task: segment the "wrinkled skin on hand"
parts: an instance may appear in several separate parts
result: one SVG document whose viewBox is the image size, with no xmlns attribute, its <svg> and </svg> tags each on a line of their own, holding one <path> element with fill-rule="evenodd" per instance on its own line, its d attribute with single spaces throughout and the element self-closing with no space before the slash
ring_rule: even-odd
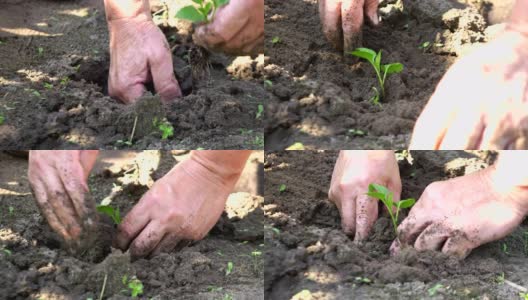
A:
<svg viewBox="0 0 528 300">
<path fill-rule="evenodd" d="M 319 0 L 319 12 L 324 34 L 331 44 L 340 51 L 350 52 L 361 46 L 362 40 L 362 30 L 365 16 L 371 25 L 376 25 L 379 23 L 378 18 L 378 10 L 379 0 Z"/>
<path fill-rule="evenodd" d="M 80 151 L 76 150 L 64 151 L 43 151 L 31 150 L 29 156 L 28 178 L 38 206 L 51 228 L 61 236 L 69 246 L 77 245 L 82 234 L 91 231 L 96 223 L 95 203 L 89 196 L 87 181 L 88 177 L 97 157 L 98 151 Z"/>
<path fill-rule="evenodd" d="M 182 96 L 181 90 L 173 72 L 172 57 L 168 42 L 161 31 L 150 18 L 146 18 L 143 14 L 135 17 L 122 18 L 108 21 L 110 36 L 110 66 L 108 86 L 110 96 L 114 97 L 126 103 L 132 103 L 142 96 L 145 91 L 145 83 L 153 81 L 156 92 L 167 102 Z"/>
<path fill-rule="evenodd" d="M 193 37 L 194 42 L 199 45 L 213 51 L 221 51 L 233 55 L 255 55 L 263 52 L 264 48 L 264 0 L 231 0 L 228 5 L 221 7 L 217 12 L 212 23 L 204 25 L 198 27 Z"/>
<path fill-rule="evenodd" d="M 228 196 L 239 177 L 221 178 L 206 167 L 193 159 L 189 159 L 178 164 L 167 174 L 155 183 L 126 216 L 118 228 L 118 233 L 116 239 L 116 246 L 123 250 L 129 249 L 131 254 L 134 258 L 158 255 L 163 252 L 168 252 L 186 245 L 190 240 L 194 241 L 202 239 L 216 223 L 221 215 Z"/>
<path fill-rule="evenodd" d="M 337 205 L 341 216 L 342 229 L 348 235 L 355 236 L 354 241 L 360 241 L 366 238 L 372 227 L 378 217 L 378 201 L 367 196 L 368 188 L 369 184 L 374 183 L 385 186 L 394 193 L 394 202 L 399 201 L 402 188 L 398 165 L 393 151 L 355 151 L 345 150 L 340 152 L 339 156 L 333 171 L 329 194 L 329 199 Z"/>
<path fill-rule="evenodd" d="M 508 30 L 491 42 L 454 64 L 446 74 L 438 86 L 416 123 L 411 141 L 410 148 L 426 150 L 437 149 L 528 149 L 528 37 L 512 30 Z"/>
<path fill-rule="evenodd" d="M 514 230 L 522 221 L 528 211 L 527 207 L 528 189 L 517 187 L 511 187 L 507 189 L 499 188 L 496 184 L 497 180 L 493 179 L 495 170 L 493 166 L 484 170 L 450 180 L 432 183 L 427 187 L 419 200 L 411 210 L 408 216 L 398 227 L 399 240 L 394 241 L 391 247 L 391 253 L 398 253 L 403 246 L 414 246 L 418 251 L 435 250 L 461 258 L 465 258 L 474 248 L 486 243 L 503 238 Z"/>
</svg>

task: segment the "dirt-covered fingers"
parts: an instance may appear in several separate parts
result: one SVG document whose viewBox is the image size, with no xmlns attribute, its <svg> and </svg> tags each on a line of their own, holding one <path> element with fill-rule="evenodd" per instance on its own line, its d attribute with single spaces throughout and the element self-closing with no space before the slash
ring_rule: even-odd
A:
<svg viewBox="0 0 528 300">
<path fill-rule="evenodd" d="M 341 13 L 342 0 L 319 0 L 319 13 L 321 21 L 323 32 L 326 37 L 331 44 L 337 49 L 342 52 L 343 48 L 343 33 Z"/>
<path fill-rule="evenodd" d="M 396 240 L 391 247 L 392 248 L 396 247 L 399 248 L 407 246 L 411 246 L 415 244 L 415 242 L 419 236 L 432 222 L 432 221 L 428 216 L 426 211 L 421 210 L 415 206 L 411 211 L 408 216 L 398 227 L 398 236 Z"/>
<path fill-rule="evenodd" d="M 433 250 L 441 250 L 446 240 L 449 238 L 451 231 L 448 227 L 444 226 L 440 223 L 432 223 L 422 231 L 416 240 L 414 246 L 418 251 Z"/>
<path fill-rule="evenodd" d="M 465 233 L 459 230 L 453 230 L 442 248 L 442 252 L 446 254 L 455 256 L 461 259 L 463 259 L 469 255 L 473 248 L 477 246 L 471 241 Z"/>
<path fill-rule="evenodd" d="M 365 193 L 359 194 L 356 199 L 356 228 L 354 241 L 359 242 L 365 239 L 368 235 L 378 217 L 378 201 L 366 195 L 366 190 Z"/>
<path fill-rule="evenodd" d="M 149 193 L 147 192 L 142 198 L 132 209 L 125 217 L 122 221 L 118 228 L 115 240 L 114 241 L 114 246 L 124 251 L 128 249 L 131 244 L 142 231 L 148 225 L 151 220 L 150 212 L 149 208 L 151 205 L 148 200 Z"/>
<path fill-rule="evenodd" d="M 48 193 L 44 183 L 38 179 L 34 178 L 33 177 L 30 172 L 30 185 L 35 199 L 39 209 L 46 219 L 47 222 L 52 229 L 61 236 L 62 236 L 65 241 L 71 241 L 72 237 L 66 228 L 59 219 L 54 209 L 51 205 L 48 200 Z"/>
<path fill-rule="evenodd" d="M 365 0 L 342 0 L 341 9 L 341 13 L 343 37 L 343 49 L 345 52 L 352 51 L 361 45 L 362 41 L 362 31 L 364 19 L 364 12 Z"/>
<path fill-rule="evenodd" d="M 519 150 L 526 149 L 528 137 L 528 116 L 526 112 L 526 104 L 522 103 L 506 104 L 497 115 L 499 116 L 490 118 L 489 123 L 484 131 L 480 149 L 512 149 Z"/>
<path fill-rule="evenodd" d="M 158 245 L 164 237 L 165 233 L 160 223 L 154 220 L 147 225 L 131 243 L 129 248 L 132 258 L 135 259 L 145 257 L 155 250 Z"/>
<path fill-rule="evenodd" d="M 356 233 L 356 195 L 348 195 L 340 200 L 337 204 L 340 213 L 341 219 L 341 223 L 342 229 L 347 235 L 352 236 Z"/>
<path fill-rule="evenodd" d="M 167 233 L 162 239 L 155 249 L 151 252 L 150 257 L 153 257 L 158 255 L 161 253 L 167 253 L 181 249 L 189 245 L 190 241 L 180 238 L 178 234 L 171 233 Z"/>
<path fill-rule="evenodd" d="M 484 118 L 480 111 L 474 108 L 464 112 L 458 112 L 456 117 L 450 125 L 442 139 L 439 147 L 441 150 L 464 149 L 478 149 L 481 142 L 483 133 L 485 128 Z"/>
<path fill-rule="evenodd" d="M 163 41 L 163 47 L 154 48 L 154 53 L 150 56 L 149 61 L 150 71 L 156 92 L 160 95 L 163 101 L 168 102 L 172 101 L 182 96 L 182 93 L 179 85 L 175 77 L 173 69 L 172 56 L 167 42 L 163 36 L 161 30 L 155 34 L 161 35 L 159 39 Z"/>
</svg>

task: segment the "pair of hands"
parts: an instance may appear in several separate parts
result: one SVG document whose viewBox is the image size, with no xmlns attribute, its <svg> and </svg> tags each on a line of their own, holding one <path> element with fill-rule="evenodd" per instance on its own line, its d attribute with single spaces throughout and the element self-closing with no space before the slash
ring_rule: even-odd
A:
<svg viewBox="0 0 528 300">
<path fill-rule="evenodd" d="M 110 66 L 108 87 L 110 96 L 114 97 L 126 103 L 132 103 L 144 94 L 146 83 L 152 81 L 156 91 L 164 101 L 170 101 L 182 96 L 181 90 L 173 72 L 172 57 L 168 42 L 162 32 L 154 23 L 149 13 L 144 13 L 137 16 L 130 16 L 108 20 L 110 36 Z M 264 33 L 264 20 L 263 16 L 264 6 L 263 0 L 231 0 L 229 4 L 219 9 L 215 16 L 215 20 L 210 24 L 202 25 L 197 28 L 193 37 L 194 43 L 214 51 L 221 51 L 231 54 L 256 54 L 263 49 Z"/>
<path fill-rule="evenodd" d="M 492 41 L 455 63 L 444 76 L 416 123 L 410 145 L 410 149 L 528 149 L 528 21 L 525 13 L 528 6 L 524 1 L 518 1 L 511 22 L 503 33 Z M 373 25 L 378 24 L 378 0 L 320 0 L 319 4 L 321 21 L 326 37 L 335 48 L 347 52 L 361 46 L 361 30 L 365 17 Z"/>
<path fill-rule="evenodd" d="M 398 227 L 398 237 L 390 247 L 393 253 L 398 252 L 403 246 L 412 245 L 419 251 L 436 250 L 463 258 L 467 256 L 471 250 L 481 245 L 504 237 L 520 224 L 528 211 L 527 199 L 528 193 L 525 189 L 512 186 L 506 189 L 498 188 L 495 183 L 495 167 L 492 166 L 484 170 L 450 180 L 432 183 L 425 190 L 406 218 Z M 394 201 L 399 201 L 402 188 L 398 165 L 393 151 L 341 151 L 333 172 L 329 194 L 329 199 L 336 204 L 340 212 L 343 230 L 357 242 L 365 239 L 379 215 L 378 201 L 366 196 L 370 182 L 386 186 L 394 193 Z"/>
<path fill-rule="evenodd" d="M 115 240 L 115 246 L 123 250 L 130 250 L 132 257 L 141 257 L 157 255 L 161 252 L 168 252 L 191 240 L 201 240 L 215 224 L 223 211 L 226 199 L 236 183 L 238 176 L 220 177 L 198 159 L 191 158 L 178 164 L 167 174 L 156 182 L 125 217 L 119 226 Z M 97 216 L 94 202 L 89 196 L 87 181 L 89 174 L 95 163 L 98 151 L 30 151 L 28 177 L 38 205 L 51 228 L 61 236 L 70 247 L 80 246 L 79 241 L 83 233 L 90 233 L 97 224 Z"/>
</svg>

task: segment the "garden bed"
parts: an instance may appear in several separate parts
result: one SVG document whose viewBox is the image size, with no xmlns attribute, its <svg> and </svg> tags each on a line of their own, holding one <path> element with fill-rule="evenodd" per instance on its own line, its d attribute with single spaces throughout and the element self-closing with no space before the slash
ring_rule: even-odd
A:
<svg viewBox="0 0 528 300">
<path fill-rule="evenodd" d="M 389 248 L 395 237 L 389 217 L 382 216 L 376 222 L 367 240 L 363 244 L 357 245 L 341 231 L 339 213 L 335 206 L 326 199 L 334 164 L 337 158 L 337 152 L 291 151 L 267 153 L 265 161 L 265 200 L 264 204 L 265 222 L 265 291 L 267 299 L 288 299 L 298 294 L 299 299 L 519 299 L 519 290 L 507 284 L 505 279 L 524 287 L 528 287 L 528 225 L 526 221 L 513 233 L 504 239 L 484 245 L 476 249 L 463 261 L 432 251 L 419 253 L 411 248 L 393 257 L 389 257 Z M 411 152 L 414 162 L 411 166 L 406 160 L 399 160 L 403 187 L 402 198 L 414 197 L 418 199 L 427 185 L 435 181 L 459 176 L 487 167 L 494 159 L 496 154 L 485 152 L 421 152 Z M 278 190 L 283 183 L 286 187 L 282 193 Z"/>
<path fill-rule="evenodd" d="M 390 75 L 385 85 L 387 94 L 380 107 L 373 105 L 370 100 L 374 94 L 372 88 L 378 84 L 374 72 L 369 63 L 354 61 L 352 57 L 344 59 L 342 54 L 332 48 L 323 35 L 316 0 L 268 0 L 266 4 L 265 18 L 266 26 L 266 77 L 273 96 L 267 107 L 267 117 L 265 127 L 266 149 L 275 150 L 283 149 L 295 143 L 301 143 L 309 149 L 402 149 L 407 147 L 416 120 L 449 66 L 460 56 L 490 39 L 499 29 L 498 25 L 490 26 L 491 22 L 504 21 L 511 1 L 502 1 L 403 0 L 403 11 L 398 0 L 383 1 L 380 7 L 381 25 L 377 28 L 364 27 L 363 46 L 383 52 L 382 63 L 401 62 L 404 66 L 403 73 Z M 493 6 L 491 2 L 501 4 Z"/>
<path fill-rule="evenodd" d="M 2 299 L 99 299 L 103 285 L 105 290 L 103 299 L 125 299 L 130 297 L 130 291 L 122 282 L 124 275 L 129 280 L 135 275 L 144 285 L 142 299 L 263 299 L 263 216 L 261 208 L 262 197 L 257 195 L 257 191 L 262 188 L 262 178 L 257 176 L 258 170 L 262 165 L 262 152 L 253 154 L 236 189 L 237 194 L 228 203 L 227 208 L 221 219 L 205 239 L 180 250 L 148 259 L 140 259 L 132 262 L 127 254 L 110 248 L 111 235 L 101 236 L 88 252 L 74 256 L 62 249 L 60 241 L 45 223 L 36 206 L 27 181 L 27 159 L 12 157 L 0 152 L 0 269 L 0 293 Z M 98 202 L 112 193 L 116 188 L 121 190 L 113 193 L 112 205 L 120 208 L 123 217 L 148 189 L 149 183 L 164 175 L 187 154 L 162 152 L 159 166 L 152 167 L 155 160 L 145 158 L 158 155 L 156 151 L 134 160 L 135 153 L 118 151 L 101 153 L 99 161 L 89 179 L 92 195 Z M 99 249 L 95 245 L 101 245 L 102 240 L 108 243 Z M 231 273 L 227 273 L 228 263 L 232 263 Z"/>
<path fill-rule="evenodd" d="M 107 96 L 107 83 L 109 63 L 108 42 L 108 30 L 101 1 L 87 0 L 62 1 L 40 0 L 25 1 L 13 0 L 1 0 L 8 2 L 2 5 L 0 32 L 0 115 L 5 119 L 0 127 L 0 142 L 4 149 L 66 149 L 77 148 L 194 149 L 198 148 L 217 149 L 263 149 L 262 116 L 258 116 L 258 107 L 266 101 L 268 94 L 262 85 L 261 72 L 264 57 L 231 57 L 220 54 L 209 54 L 192 43 L 191 25 L 169 17 L 175 14 L 175 7 L 186 1 L 177 0 L 170 8 L 157 4 L 154 8 L 157 13 L 154 18 L 164 32 L 172 49 L 175 72 L 185 96 L 168 106 L 163 106 L 157 97 L 146 97 L 140 100 L 137 105 L 127 106 Z M 166 118 L 174 128 L 174 136 L 163 141 L 161 131 L 152 124 Z M 132 133 L 137 115 L 137 126 L 132 143 L 126 144 Z"/>
</svg>

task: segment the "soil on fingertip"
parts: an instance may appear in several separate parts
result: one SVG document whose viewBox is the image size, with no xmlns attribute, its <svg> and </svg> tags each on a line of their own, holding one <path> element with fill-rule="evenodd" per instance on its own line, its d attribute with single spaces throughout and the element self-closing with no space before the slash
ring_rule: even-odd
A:
<svg viewBox="0 0 528 300">
<path fill-rule="evenodd" d="M 402 73 L 389 75 L 386 84 L 386 97 L 381 102 L 382 106 L 372 105 L 371 100 L 375 93 L 372 88 L 378 85 L 374 71 L 368 62 L 346 57 L 334 49 L 324 37 L 319 17 L 317 0 L 268 0 L 265 9 L 266 56 L 265 77 L 273 97 L 267 106 L 265 128 L 266 150 L 282 150 L 295 143 L 302 143 L 306 149 L 400 149 L 407 148 L 415 122 L 446 70 L 461 56 L 490 39 L 500 29 L 500 25 L 491 25 L 491 22 L 502 22 L 508 14 L 512 2 L 472 0 L 399 0 L 381 1 L 380 10 L 381 24 L 376 28 L 364 27 L 362 46 L 382 52 L 382 64 L 401 62 L 405 66 Z"/>
<path fill-rule="evenodd" d="M 520 291 L 504 282 L 505 279 L 524 287 L 528 286 L 528 261 L 527 240 L 528 222 L 524 222 L 507 238 L 475 248 L 466 259 L 461 261 L 438 252 L 417 252 L 410 247 L 392 258 L 389 254 L 389 249 L 394 239 L 392 224 L 387 216 L 380 217 L 376 222 L 367 240 L 361 244 L 356 243 L 341 231 L 339 213 L 336 207 L 328 201 L 327 194 L 333 169 L 338 153 L 334 151 L 286 151 L 267 153 L 265 159 L 265 291 L 266 299 L 290 299 L 296 295 L 300 299 L 517 299 Z M 435 181 L 461 176 L 487 167 L 495 160 L 496 153 L 488 152 L 439 151 L 411 151 L 412 165 L 406 158 L 399 158 L 399 164 L 403 187 L 402 198 L 414 197 L 418 199 L 427 185 Z M 280 192 L 278 187 L 283 184 L 287 186 L 286 191 Z"/>
<path fill-rule="evenodd" d="M 127 148 L 140 149 L 263 149 L 262 112 L 258 109 L 270 96 L 263 86 L 261 72 L 264 62 L 263 56 L 253 57 L 234 57 L 216 53 L 209 53 L 192 42 L 192 25 L 168 17 L 175 14 L 175 7 L 181 7 L 182 0 L 169 1 L 167 5 L 153 3 L 154 19 L 166 36 L 172 50 L 174 71 L 185 96 L 169 104 L 162 104 L 157 96 L 152 97 L 153 86 L 147 87 L 149 91 L 133 105 L 125 105 L 108 96 L 107 84 L 110 61 L 108 47 L 108 31 L 102 2 L 93 0 L 55 1 L 39 1 L 3 0 L 0 27 L 0 115 L 4 120 L 0 127 L 0 143 L 3 149 L 76 149 L 80 148 L 119 149 Z M 173 135 L 163 140 L 160 122 L 168 122 L 173 128 Z M 138 123 L 134 131 L 136 116 Z"/>
<path fill-rule="evenodd" d="M 229 199 L 224 214 L 205 239 L 180 249 L 151 258 L 132 260 L 129 255 L 111 247 L 112 238 L 115 232 L 113 222 L 103 215 L 95 235 L 84 237 L 92 244 L 83 251 L 72 253 L 67 250 L 56 234 L 52 232 L 38 210 L 27 182 L 27 158 L 12 156 L 0 151 L 0 269 L 0 299 L 99 299 L 103 285 L 105 290 L 103 299 L 130 299 L 130 291 L 123 282 L 123 276 L 128 281 L 138 278 L 144 286 L 142 299 L 263 299 L 263 228 L 262 195 L 258 193 L 263 187 L 262 171 L 263 153 L 255 150 L 248 162 L 243 175 Z M 141 152 L 121 151 L 101 151 L 96 165 L 89 180 L 92 196 L 99 202 L 108 197 L 112 200 L 112 206 L 119 208 L 123 217 L 148 189 L 154 181 L 166 174 L 173 166 L 188 156 L 188 151 L 145 151 Z M 225 273 L 229 262 L 233 264 L 232 272 Z"/>
</svg>

